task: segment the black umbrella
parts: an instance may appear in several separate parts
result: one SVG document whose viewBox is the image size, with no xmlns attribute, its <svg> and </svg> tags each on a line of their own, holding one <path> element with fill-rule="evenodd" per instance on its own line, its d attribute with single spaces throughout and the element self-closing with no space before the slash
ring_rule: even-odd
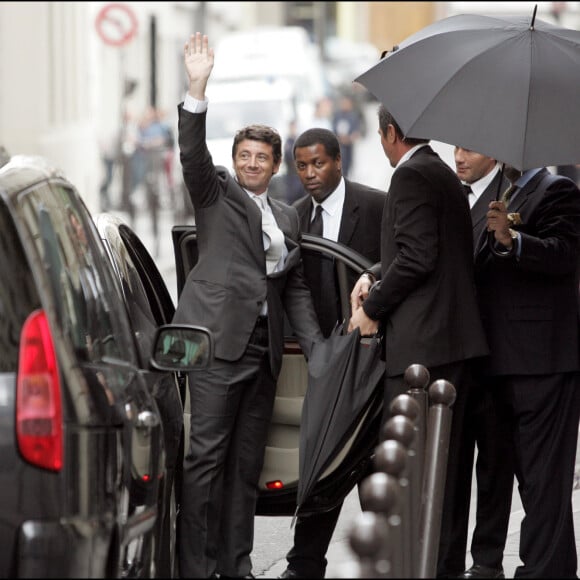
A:
<svg viewBox="0 0 580 580">
<path fill-rule="evenodd" d="M 474 14 L 452 16 L 433 23 L 409 37 L 379 62 L 354 80 L 369 90 L 394 116 L 406 136 L 433 139 L 476 151 L 523 170 L 541 166 L 575 164 L 580 162 L 580 116 L 577 111 L 580 100 L 580 32 L 537 20 L 535 9 L 532 17 L 500 18 Z"/>
<path fill-rule="evenodd" d="M 379 387 L 382 391 L 385 365 L 381 358 L 381 342 L 379 338 L 361 339 L 359 328 L 349 334 L 342 334 L 342 327 L 338 326 L 326 340 L 315 345 L 311 353 L 308 365 L 308 387 L 303 406 L 300 437 L 299 460 L 299 479 L 297 493 L 297 514 L 308 497 L 316 483 L 352 434 L 373 395 Z"/>
</svg>

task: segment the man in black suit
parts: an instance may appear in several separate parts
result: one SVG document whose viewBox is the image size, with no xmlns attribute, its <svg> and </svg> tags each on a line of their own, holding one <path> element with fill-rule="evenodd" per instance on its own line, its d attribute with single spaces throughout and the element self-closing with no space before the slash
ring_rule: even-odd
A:
<svg viewBox="0 0 580 580">
<path fill-rule="evenodd" d="M 477 506 L 476 519 L 471 544 L 472 567 L 463 573 L 464 578 L 504 578 L 502 563 L 509 522 L 514 479 L 509 418 L 499 398 L 501 394 L 493 383 L 487 384 L 483 373 L 477 372 L 477 384 L 471 391 L 466 403 L 465 426 L 462 435 L 461 469 L 458 474 L 458 482 L 453 513 L 455 518 L 451 528 L 451 535 L 440 543 L 439 565 L 445 569 L 459 571 L 465 568 L 475 444 L 477 446 L 476 478 L 477 482 Z M 493 158 L 459 147 L 455 147 L 454 154 L 457 175 L 463 183 L 471 209 L 474 247 L 487 227 L 487 215 L 489 203 L 499 197 L 509 184 L 501 169 L 501 165 Z M 481 364 L 484 369 L 488 359 L 482 359 Z"/>
<path fill-rule="evenodd" d="M 322 228 L 318 235 L 341 243 L 358 252 L 374 263 L 380 259 L 380 239 L 382 210 L 386 199 L 385 192 L 343 178 L 340 143 L 332 131 L 322 128 L 311 128 L 302 133 L 294 143 L 293 154 L 296 171 L 307 194 L 294 203 L 299 215 L 302 231 L 311 233 L 314 226 L 317 207 L 321 207 Z M 327 561 L 325 556 L 341 510 L 342 504 L 332 510 L 311 516 L 297 518 L 294 537 L 294 545 L 287 555 L 288 567 L 282 574 L 281 578 L 324 578 Z M 304 256 L 305 277 L 310 287 L 323 334 L 327 337 L 342 317 L 338 297 L 337 283 L 332 262 L 326 261 L 308 260 L 308 256 Z M 350 280 L 350 287 L 354 286 L 355 278 Z"/>
<path fill-rule="evenodd" d="M 476 258 L 476 280 L 481 313 L 491 351 L 485 370 L 489 379 L 502 394 L 511 423 L 515 468 L 519 491 L 525 515 L 521 527 L 519 554 L 523 564 L 516 569 L 515 577 L 556 578 L 576 577 L 577 553 L 571 504 L 580 412 L 580 342 L 578 318 L 578 297 L 580 230 L 580 191 L 573 181 L 565 177 L 552 175 L 546 168 L 532 169 L 522 173 L 507 167 L 505 171 L 515 188 L 508 200 L 491 201 L 487 216 L 487 229 L 493 232 L 492 242 L 486 232 L 481 237 Z"/>
<path fill-rule="evenodd" d="M 207 36 L 195 33 L 184 46 L 184 61 L 189 80 L 188 93 L 179 108 L 179 146 L 184 179 L 194 207 L 199 249 L 198 261 L 189 274 L 180 297 L 174 320 L 204 326 L 211 330 L 215 338 L 215 357 L 209 369 L 190 375 L 191 415 L 190 448 L 185 460 L 178 526 L 179 576 L 194 578 L 217 576 L 251 577 L 254 522 L 259 477 L 263 464 L 266 437 L 274 403 L 276 383 L 282 362 L 284 319 L 285 313 L 307 358 L 313 342 L 323 339 L 302 270 L 300 254 L 300 226 L 296 210 L 267 196 L 270 180 L 280 167 L 282 155 L 281 138 L 275 130 L 261 125 L 254 125 L 238 130 L 234 139 L 232 158 L 235 177 L 224 167 L 215 167 L 206 144 L 206 115 L 211 106 L 206 99 L 205 90 L 214 62 L 214 50 L 209 48 Z"/>
<path fill-rule="evenodd" d="M 360 277 L 351 293 L 352 313 L 349 329 L 359 327 L 362 335 L 371 335 L 377 331 L 380 324 L 384 325 L 386 374 L 383 418 L 387 420 L 389 407 L 392 399 L 407 390 L 403 375 L 410 364 L 419 363 L 428 368 L 431 380 L 444 379 L 452 383 L 456 391 L 449 445 L 446 480 L 440 537 L 442 542 L 448 537 L 453 516 L 452 509 L 461 467 L 458 457 L 464 424 L 465 403 L 473 382 L 473 361 L 487 354 L 488 350 L 475 296 L 472 230 L 468 203 L 459 180 L 453 171 L 430 147 L 428 140 L 406 138 L 392 115 L 382 104 L 379 108 L 379 133 L 383 149 L 394 171 L 392 177 L 382 218 L 381 260 Z M 438 575 L 447 575 L 447 570 L 438 570 Z"/>
</svg>

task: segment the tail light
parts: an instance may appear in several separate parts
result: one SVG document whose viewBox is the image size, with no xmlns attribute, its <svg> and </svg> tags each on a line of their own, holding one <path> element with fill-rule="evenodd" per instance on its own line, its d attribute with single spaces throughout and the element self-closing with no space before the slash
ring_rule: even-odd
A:
<svg viewBox="0 0 580 580">
<path fill-rule="evenodd" d="M 20 343 L 16 404 L 16 433 L 19 450 L 25 460 L 36 466 L 58 472 L 62 468 L 63 460 L 61 391 L 54 346 L 45 312 L 38 309 L 28 317 L 23 326 Z"/>
<path fill-rule="evenodd" d="M 276 490 L 283 489 L 284 485 L 282 481 L 280 480 L 274 480 L 272 481 L 266 482 L 265 487 L 269 490 Z"/>
</svg>

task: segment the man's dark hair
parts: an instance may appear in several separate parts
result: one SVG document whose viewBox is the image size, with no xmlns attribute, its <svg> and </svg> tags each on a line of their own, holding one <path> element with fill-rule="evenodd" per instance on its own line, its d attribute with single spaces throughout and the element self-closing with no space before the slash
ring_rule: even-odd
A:
<svg viewBox="0 0 580 580">
<path fill-rule="evenodd" d="M 240 142 L 247 139 L 266 143 L 272 146 L 273 159 L 275 164 L 281 161 L 282 157 L 282 140 L 277 130 L 269 126 L 254 124 L 245 127 L 237 131 L 235 135 L 232 147 L 232 158 L 235 158 L 237 148 Z"/>
<path fill-rule="evenodd" d="M 429 139 L 405 137 L 400 127 L 392 115 L 382 103 L 379 107 L 378 112 L 379 126 L 383 135 L 387 135 L 387 128 L 390 123 L 393 126 L 398 137 L 410 145 L 415 145 L 423 143 L 428 143 Z"/>
<path fill-rule="evenodd" d="M 293 148 L 293 154 L 295 158 L 295 152 L 297 148 L 308 147 L 315 145 L 320 144 L 325 148 L 326 154 L 336 161 L 340 156 L 340 147 L 339 142 L 335 134 L 330 130 L 322 128 L 312 128 L 305 131 L 296 138 Z"/>
</svg>

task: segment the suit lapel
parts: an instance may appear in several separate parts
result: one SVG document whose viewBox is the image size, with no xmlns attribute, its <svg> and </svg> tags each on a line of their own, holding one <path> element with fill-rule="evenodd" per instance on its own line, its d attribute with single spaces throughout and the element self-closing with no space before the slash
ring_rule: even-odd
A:
<svg viewBox="0 0 580 580">
<path fill-rule="evenodd" d="M 256 251 L 256 256 L 260 256 L 263 252 L 262 225 L 262 221 L 261 210 L 253 199 L 237 183 L 241 193 L 243 202 L 246 207 L 246 217 L 248 224 L 250 234 L 254 237 L 254 247 Z"/>
<path fill-rule="evenodd" d="M 345 179 L 345 197 L 338 237 L 338 242 L 342 243 L 346 245 L 350 245 L 352 237 L 359 221 L 359 206 L 355 196 L 351 190 L 349 183 Z"/>
<path fill-rule="evenodd" d="M 301 231 L 307 233 L 309 230 L 310 219 L 312 212 L 312 202 L 309 196 L 307 203 L 300 203 L 295 206 L 299 214 Z"/>
<path fill-rule="evenodd" d="M 277 204 L 275 200 L 269 199 L 269 204 L 273 214 L 279 227 L 283 232 L 285 236 L 290 235 L 291 231 L 291 227 L 289 219 L 281 207 Z"/>
<path fill-rule="evenodd" d="M 535 191 L 545 176 L 549 173 L 547 169 L 543 169 L 532 177 L 529 182 L 524 185 L 520 191 L 516 192 L 515 196 L 508 206 L 508 211 L 512 213 L 524 211 L 530 195 Z"/>
</svg>

